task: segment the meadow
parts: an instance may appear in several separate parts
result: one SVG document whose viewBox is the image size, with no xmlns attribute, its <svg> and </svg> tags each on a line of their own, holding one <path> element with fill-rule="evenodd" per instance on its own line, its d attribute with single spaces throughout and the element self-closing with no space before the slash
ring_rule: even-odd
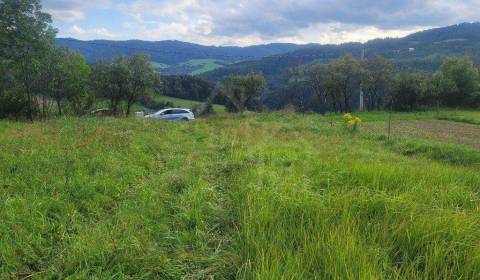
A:
<svg viewBox="0 0 480 280">
<path fill-rule="evenodd" d="M 190 73 L 193 75 L 199 75 L 216 69 L 221 68 L 225 65 L 226 62 L 220 60 L 212 59 L 193 59 L 189 61 L 181 64 L 179 65 L 182 66 L 186 66 L 195 68 L 199 68 Z"/>
<path fill-rule="evenodd" d="M 173 104 L 173 107 L 176 107 L 192 109 L 196 107 L 202 108 L 205 103 L 203 102 L 173 97 L 168 96 L 164 95 L 153 95 L 153 99 L 158 102 L 169 103 Z M 134 104 L 133 103 L 131 111 L 133 116 L 135 111 L 143 111 L 147 113 L 152 113 L 156 111 L 146 108 L 138 102 Z M 109 108 L 109 101 L 105 100 L 97 100 L 97 101 L 94 107 L 97 109 L 105 108 Z M 226 109 L 224 105 L 214 104 L 213 105 L 214 114 L 222 114 L 226 112 Z M 126 105 L 122 103 L 121 105 L 123 109 Z"/>
<path fill-rule="evenodd" d="M 178 98 L 162 95 L 156 95 L 158 96 L 154 96 L 154 99 L 159 102 L 168 102 L 172 103 L 176 107 L 188 108 L 191 109 L 197 106 L 203 106 L 204 102 Z M 225 106 L 217 104 L 213 104 L 213 109 L 215 113 L 225 113 L 226 109 L 225 110 Z"/>
<path fill-rule="evenodd" d="M 345 128 L 339 116 L 306 115 L 285 113 L 268 113 L 242 116 L 223 115 L 186 123 L 173 123 L 121 118 L 66 118 L 34 123 L 0 122 L 0 279 L 308 279 L 480 279 L 480 150 L 470 146 L 401 135 L 387 139 L 383 130 L 373 131 L 366 128 L 389 119 L 387 113 L 361 113 L 364 122 L 355 133 Z M 415 114 L 394 114 L 394 120 L 437 120 L 440 112 Z M 441 116 L 457 116 L 454 122 L 480 119 L 477 112 L 445 112 Z"/>
</svg>

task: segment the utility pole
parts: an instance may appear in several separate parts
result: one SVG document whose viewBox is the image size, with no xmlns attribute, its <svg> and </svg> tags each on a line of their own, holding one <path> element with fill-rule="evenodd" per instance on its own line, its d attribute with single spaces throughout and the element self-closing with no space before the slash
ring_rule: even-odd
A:
<svg viewBox="0 0 480 280">
<path fill-rule="evenodd" d="M 364 94 L 362 86 L 362 82 L 360 85 L 360 91 L 359 98 L 360 96 L 359 103 L 359 111 L 364 111 Z M 362 47 L 361 56 L 361 61 L 363 61 L 365 56 L 365 49 L 366 48 Z"/>
</svg>

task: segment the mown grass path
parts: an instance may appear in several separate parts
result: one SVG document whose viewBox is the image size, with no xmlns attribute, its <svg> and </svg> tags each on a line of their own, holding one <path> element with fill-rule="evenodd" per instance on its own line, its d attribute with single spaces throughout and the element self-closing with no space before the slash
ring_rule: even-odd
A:
<svg viewBox="0 0 480 280">
<path fill-rule="evenodd" d="M 406 153 L 374 137 L 348 133 L 338 125 L 331 127 L 328 118 L 285 114 L 263 114 L 244 117 L 224 117 L 187 123 L 153 122 L 129 119 L 66 119 L 30 124 L 0 122 L 0 278 L 48 279 L 69 277 L 75 279 L 403 279 L 477 279 L 480 275 L 480 221 L 478 214 L 480 203 L 480 177 L 478 164 L 473 160 L 461 164 L 413 151 Z"/>
</svg>

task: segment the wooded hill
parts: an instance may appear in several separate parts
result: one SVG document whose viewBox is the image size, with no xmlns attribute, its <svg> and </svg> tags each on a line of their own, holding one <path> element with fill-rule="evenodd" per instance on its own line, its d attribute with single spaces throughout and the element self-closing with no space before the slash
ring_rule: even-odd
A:
<svg viewBox="0 0 480 280">
<path fill-rule="evenodd" d="M 337 45 L 317 45 L 285 53 L 267 57 L 254 61 L 246 61 L 226 66 L 204 74 L 205 78 L 214 81 L 221 81 L 225 76 L 245 74 L 252 71 L 263 73 L 271 89 L 279 88 L 283 83 L 285 70 L 291 67 L 319 63 L 326 63 L 350 53 L 356 58 L 360 58 L 363 49 L 367 58 L 378 54 L 394 62 L 400 70 L 416 70 L 432 72 L 439 67 L 445 57 L 451 55 L 468 55 L 476 62 L 480 62 L 480 23 L 462 23 L 462 24 L 428 30 L 412 34 L 402 38 L 375 39 L 364 44 L 358 43 L 348 43 Z"/>
<path fill-rule="evenodd" d="M 260 45 L 245 47 L 229 47 L 207 46 L 178 41 L 160 41 L 154 42 L 137 40 L 119 41 L 99 40 L 85 41 L 69 38 L 60 38 L 56 39 L 56 46 L 64 46 L 80 52 L 86 59 L 88 63 L 92 64 L 101 59 L 111 60 L 113 58 L 120 56 L 130 56 L 136 53 L 145 53 L 149 55 L 154 66 L 159 72 L 166 74 L 190 74 L 213 62 L 221 66 L 248 60 L 256 60 L 265 57 L 291 51 L 310 46 L 312 45 L 301 45 L 277 43 L 276 44 Z"/>
</svg>

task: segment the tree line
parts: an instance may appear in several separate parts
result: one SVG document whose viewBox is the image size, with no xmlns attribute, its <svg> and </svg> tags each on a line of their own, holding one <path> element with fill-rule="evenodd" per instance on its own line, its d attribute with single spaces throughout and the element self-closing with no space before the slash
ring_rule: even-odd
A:
<svg viewBox="0 0 480 280">
<path fill-rule="evenodd" d="M 362 60 L 356 59 L 351 55 L 346 55 L 327 64 L 320 64 L 293 66 L 286 70 L 284 87 L 278 91 L 270 93 L 265 102 L 277 109 L 288 106 L 292 106 L 298 111 L 315 111 L 323 113 L 327 111 L 340 112 L 350 112 L 360 109 L 360 92 L 363 92 L 364 110 L 380 110 L 386 107 L 399 111 L 420 110 L 433 107 L 468 108 L 478 108 L 480 104 L 480 80 L 479 69 L 470 58 L 463 56 L 453 56 L 445 58 L 442 64 L 434 73 L 406 71 L 398 71 L 392 62 L 378 55 Z"/>
<path fill-rule="evenodd" d="M 33 119 L 65 114 L 84 115 L 100 104 L 105 104 L 113 115 L 129 115 L 136 102 L 155 110 L 171 104 L 163 104 L 155 100 L 154 96 L 162 93 L 180 98 L 224 104 L 230 112 L 242 112 L 246 110 L 280 109 L 289 106 L 298 111 L 337 112 L 350 112 L 359 109 L 359 92 L 363 92 L 365 110 L 379 110 L 386 107 L 396 110 L 417 110 L 430 107 L 451 107 L 478 108 L 480 104 L 480 80 L 479 69 L 468 57 L 456 56 L 446 58 L 434 74 L 398 71 L 392 62 L 380 56 L 375 56 L 362 60 L 355 59 L 352 55 L 346 55 L 327 64 L 320 63 L 295 65 L 285 72 L 283 87 L 274 91 L 267 90 L 265 77 L 260 73 L 225 77 L 223 82 L 216 85 L 200 77 L 183 75 L 161 76 L 152 68 L 148 55 L 137 54 L 129 57 L 119 57 L 110 61 L 101 60 L 90 66 L 80 54 L 54 44 L 56 33 L 49 14 L 43 12 L 40 0 L 5 0 L 0 2 L 0 118 L 7 117 Z"/>
</svg>

